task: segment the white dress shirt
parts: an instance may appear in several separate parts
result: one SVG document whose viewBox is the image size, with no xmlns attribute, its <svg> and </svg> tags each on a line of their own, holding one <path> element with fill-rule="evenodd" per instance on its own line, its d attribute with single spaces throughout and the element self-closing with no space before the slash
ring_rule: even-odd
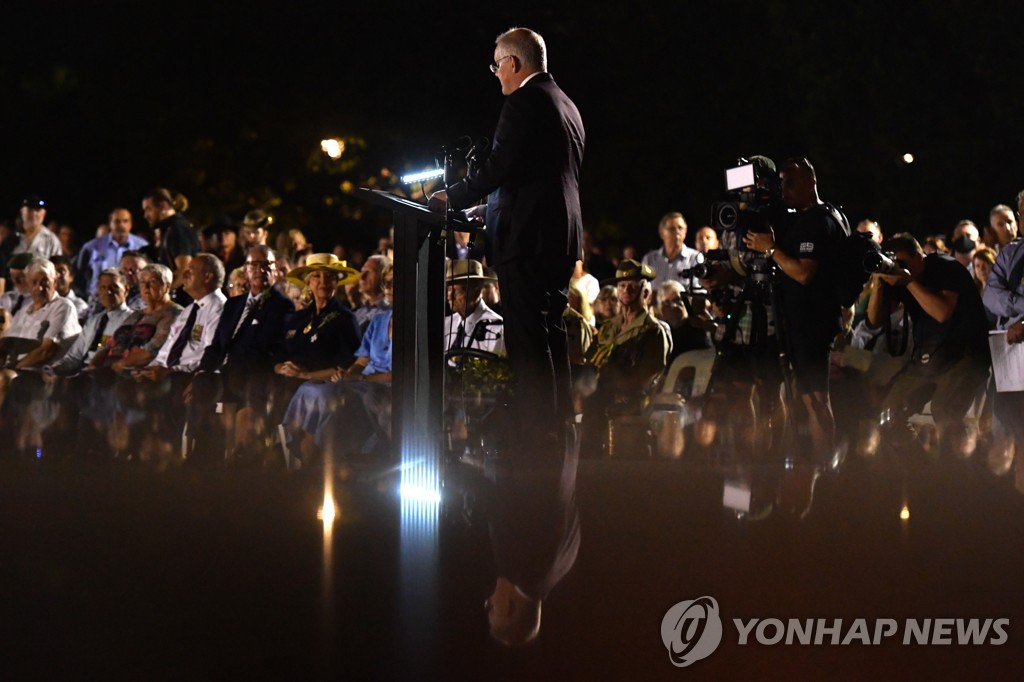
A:
<svg viewBox="0 0 1024 682">
<path fill-rule="evenodd" d="M 150 366 L 167 367 L 168 357 L 175 342 L 183 332 L 189 335 L 178 364 L 174 367 L 174 371 L 191 373 L 197 370 L 205 350 L 213 341 L 226 299 L 221 290 L 217 289 L 213 292 L 187 306 L 178 316 L 172 325 L 166 341 Z M 200 307 L 191 330 L 184 328 L 195 306 Z"/>
<path fill-rule="evenodd" d="M 478 349 L 500 355 L 506 355 L 503 327 L 503 318 L 488 307 L 482 299 L 476 309 L 464 320 L 459 313 L 455 312 L 445 319 L 445 332 L 446 336 L 445 347 L 447 351 L 457 347 Z M 460 326 L 462 326 L 461 339 L 459 332 Z"/>
<path fill-rule="evenodd" d="M 50 365 L 50 369 L 59 374 L 69 374 L 77 371 L 86 365 L 117 329 L 128 323 L 129 318 L 137 313 L 122 303 L 120 307 L 108 311 L 104 310 L 91 316 L 86 322 L 81 333 L 64 355 Z M 95 346 L 91 345 L 104 314 L 108 315 L 107 320 Z"/>
</svg>

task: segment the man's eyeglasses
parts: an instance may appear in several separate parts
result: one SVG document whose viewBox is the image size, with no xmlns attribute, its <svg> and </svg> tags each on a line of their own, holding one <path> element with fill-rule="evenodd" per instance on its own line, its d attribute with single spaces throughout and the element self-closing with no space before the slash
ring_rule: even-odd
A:
<svg viewBox="0 0 1024 682">
<path fill-rule="evenodd" d="M 496 74 L 500 67 L 502 61 L 506 59 L 510 58 L 514 55 L 506 55 L 501 57 L 495 61 L 490 64 L 489 67 L 492 73 Z"/>
</svg>

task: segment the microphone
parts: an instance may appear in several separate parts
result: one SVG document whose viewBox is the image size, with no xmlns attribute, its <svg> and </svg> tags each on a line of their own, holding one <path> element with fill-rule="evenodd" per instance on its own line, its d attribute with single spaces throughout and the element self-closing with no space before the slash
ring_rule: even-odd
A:
<svg viewBox="0 0 1024 682">
<path fill-rule="evenodd" d="M 466 161 L 470 173 L 475 172 L 478 168 L 480 162 L 489 151 L 490 140 L 486 137 L 482 137 L 473 143 L 466 155 Z"/>
</svg>

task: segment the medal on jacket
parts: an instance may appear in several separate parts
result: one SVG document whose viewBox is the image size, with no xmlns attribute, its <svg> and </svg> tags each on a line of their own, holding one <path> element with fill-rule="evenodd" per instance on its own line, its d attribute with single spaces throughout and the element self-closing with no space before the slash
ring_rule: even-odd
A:
<svg viewBox="0 0 1024 682">
<path fill-rule="evenodd" d="M 303 333 L 305 334 L 309 334 L 312 330 L 313 326 L 313 322 L 311 320 L 310 323 L 303 329 Z"/>
</svg>

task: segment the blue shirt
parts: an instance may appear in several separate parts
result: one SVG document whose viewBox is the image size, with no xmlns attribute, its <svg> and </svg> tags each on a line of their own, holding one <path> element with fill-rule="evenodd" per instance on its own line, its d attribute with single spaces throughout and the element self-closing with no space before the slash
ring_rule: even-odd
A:
<svg viewBox="0 0 1024 682">
<path fill-rule="evenodd" d="M 110 233 L 89 241 L 82 248 L 76 260 L 77 272 L 75 276 L 86 282 L 85 290 L 88 297 L 96 296 L 99 275 L 105 268 L 117 268 L 124 251 L 138 250 L 148 245 L 147 240 L 130 233 L 125 244 L 121 245 L 114 241 L 113 237 Z"/>
<path fill-rule="evenodd" d="M 356 357 L 369 357 L 369 362 L 361 374 L 368 375 L 382 373 L 388 373 L 392 371 L 392 346 L 389 328 L 393 312 L 389 309 L 378 314 L 372 318 L 356 353 Z"/>
</svg>

